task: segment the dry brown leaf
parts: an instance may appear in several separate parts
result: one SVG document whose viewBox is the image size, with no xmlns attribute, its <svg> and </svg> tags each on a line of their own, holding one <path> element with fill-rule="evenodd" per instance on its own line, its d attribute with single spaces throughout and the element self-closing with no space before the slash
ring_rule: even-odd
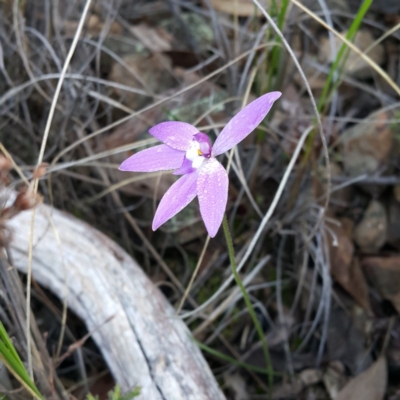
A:
<svg viewBox="0 0 400 400">
<path fill-rule="evenodd" d="M 383 257 L 367 257 L 362 260 L 362 267 L 367 277 L 370 282 L 384 299 L 390 300 L 396 309 L 400 314 L 400 256 Z"/>
<path fill-rule="evenodd" d="M 245 17 L 246 16 L 252 16 L 256 15 L 260 17 L 261 13 L 255 5 L 252 0 L 210 0 L 212 6 L 218 11 L 224 12 L 231 15 L 236 15 Z M 270 4 L 270 0 L 268 0 L 267 4 Z"/>
<path fill-rule="evenodd" d="M 89 36 L 96 37 L 101 33 L 104 27 L 104 22 L 96 14 L 92 14 L 88 19 L 87 26 L 87 33 Z M 72 21 L 65 19 L 63 22 L 63 27 L 66 34 L 73 36 L 76 32 L 79 22 L 77 21 Z M 121 35 L 123 31 L 122 26 L 117 22 L 113 22 L 109 29 L 109 33 L 116 35 Z"/>
<path fill-rule="evenodd" d="M 345 381 L 344 370 L 345 372 L 345 367 L 342 362 L 336 360 L 330 362 L 327 367 L 323 375 L 322 379 L 325 387 L 331 399 L 336 399 L 337 396 Z"/>
<path fill-rule="evenodd" d="M 386 391 L 387 381 L 387 365 L 385 357 L 380 357 L 372 366 L 349 382 L 338 394 L 335 400 L 383 400 Z"/>
<path fill-rule="evenodd" d="M 334 280 L 342 286 L 354 299 L 358 304 L 366 310 L 370 312 L 370 305 L 368 293 L 368 287 L 364 276 L 359 264 L 358 260 L 353 258 L 354 252 L 354 247 L 352 239 L 352 233 L 353 223 L 348 219 L 344 218 L 340 220 L 340 226 L 332 224 L 330 227 L 336 237 L 330 241 L 330 247 L 329 251 L 330 257 L 331 273 Z M 334 240 L 337 240 L 337 246 L 334 245 Z"/>
<path fill-rule="evenodd" d="M 343 132 L 340 139 L 343 156 L 343 162 L 345 171 L 349 176 L 354 177 L 366 174 L 371 175 L 377 173 L 383 167 L 388 165 L 389 157 L 393 149 L 393 141 L 394 133 L 388 121 L 389 114 L 385 112 L 379 112 L 370 115 L 366 119 Z M 359 186 L 370 193 L 375 196 L 381 187 L 377 188 L 372 185 L 367 186 L 360 183 Z"/>
<path fill-rule="evenodd" d="M 142 23 L 142 24 L 131 26 L 130 30 L 137 39 L 142 43 L 144 47 L 153 52 L 158 52 L 169 51 L 172 49 L 171 44 L 173 37 L 165 30 L 161 28 L 153 28 L 146 24 Z"/>
<path fill-rule="evenodd" d="M 11 159 L 0 154 L 0 174 L 4 174 L 2 173 L 8 174 L 8 173 L 12 167 L 12 163 Z"/>
<path fill-rule="evenodd" d="M 139 82 L 135 78 L 132 73 L 127 70 L 126 67 L 117 62 L 112 67 L 109 79 L 113 81 L 124 85 L 141 89 L 147 89 L 153 93 L 158 94 L 177 85 L 177 81 L 172 72 L 172 65 L 171 60 L 166 56 L 158 53 L 149 56 L 145 54 L 135 54 L 123 57 L 124 62 L 138 75 L 145 84 L 146 88 Z M 114 93 L 122 100 L 124 104 L 134 110 L 141 108 L 151 101 L 151 97 L 128 92 L 121 89 L 114 89 Z"/>
<path fill-rule="evenodd" d="M 372 76 L 373 70 L 366 61 L 353 51 L 350 52 L 344 67 L 344 72 L 355 75 L 359 78 L 366 78 Z M 334 62 L 336 55 L 342 44 L 342 40 L 336 36 L 334 39 L 336 53 L 333 53 L 331 47 L 329 37 L 323 37 L 320 41 L 320 45 L 319 47 L 320 51 L 319 56 L 322 61 Z M 374 43 L 374 39 L 369 30 L 359 30 L 355 36 L 354 45 L 362 51 L 364 51 L 368 49 L 370 45 Z M 382 45 L 378 44 L 371 49 L 367 54 L 373 61 L 380 65 L 384 62 L 384 50 Z M 348 33 L 347 32 L 340 33 L 344 36 Z"/>
</svg>

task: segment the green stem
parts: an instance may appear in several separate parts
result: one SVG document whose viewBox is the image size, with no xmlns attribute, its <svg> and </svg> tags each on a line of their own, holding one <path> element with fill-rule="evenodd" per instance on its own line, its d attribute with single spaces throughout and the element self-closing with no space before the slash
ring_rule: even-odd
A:
<svg viewBox="0 0 400 400">
<path fill-rule="evenodd" d="M 326 98 L 332 97 L 332 92 L 335 91 L 340 81 L 341 76 L 350 50 L 344 42 L 340 47 L 340 48 L 334 61 L 331 67 L 321 95 L 318 104 L 318 110 L 321 112 L 324 106 Z M 358 31 L 363 20 L 365 15 L 372 4 L 373 0 L 364 0 L 357 13 L 345 37 L 349 40 L 353 40 Z M 333 79 L 336 72 L 337 72 L 336 82 L 333 82 Z"/>
<path fill-rule="evenodd" d="M 267 88 L 268 92 L 272 90 L 272 80 L 275 75 L 277 76 L 276 82 L 279 82 L 282 70 L 281 66 L 282 62 L 282 47 L 278 45 L 273 47 L 271 52 L 270 67 L 268 78 Z M 289 3 L 289 0 L 283 0 L 282 2 L 281 9 L 279 13 L 275 2 L 275 9 L 277 16 L 277 23 L 278 27 L 282 32 L 285 19 L 285 17 Z M 281 43 L 281 40 L 277 34 L 275 36 L 275 40 L 277 44 Z"/>
<path fill-rule="evenodd" d="M 258 334 L 260 338 L 264 354 L 267 370 L 268 375 L 269 393 L 269 397 L 272 398 L 272 393 L 273 377 L 274 373 L 266 340 L 265 335 L 260 324 L 249 297 L 243 284 L 236 269 L 236 265 L 233 244 L 226 215 L 225 214 L 222 223 L 227 245 L 231 268 L 235 280 L 242 293 L 245 302 Z"/>
</svg>

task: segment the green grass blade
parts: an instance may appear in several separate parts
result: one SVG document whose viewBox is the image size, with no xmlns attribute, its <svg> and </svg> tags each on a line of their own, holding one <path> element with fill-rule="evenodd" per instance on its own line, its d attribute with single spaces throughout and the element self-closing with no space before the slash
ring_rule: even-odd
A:
<svg viewBox="0 0 400 400">
<path fill-rule="evenodd" d="M 280 72 L 280 67 L 282 63 L 282 50 L 281 46 L 277 45 L 278 46 L 274 46 L 271 52 L 271 57 L 269 73 L 268 79 L 267 90 L 268 91 L 272 90 L 272 79 L 275 72 L 279 77 L 281 70 Z M 277 23 L 278 27 L 282 32 L 288 6 L 289 4 L 289 0 L 283 0 L 280 11 L 277 18 Z M 282 42 L 279 36 L 275 34 L 275 40 L 278 44 Z"/>
<path fill-rule="evenodd" d="M 218 351 L 211 348 L 196 340 L 194 340 L 197 345 L 198 345 L 200 349 L 210 354 L 230 363 L 255 372 L 262 374 L 268 375 L 270 373 L 267 369 L 259 367 L 253 365 L 238 361 L 237 360 Z M 273 375 L 277 376 L 281 376 L 285 374 L 274 372 L 273 371 Z"/>
<path fill-rule="evenodd" d="M 13 358 L 17 361 L 18 361 L 21 366 L 23 366 L 23 364 L 21 360 L 12 343 L 12 342 L 7 333 L 4 326 L 0 320 L 0 339 L 11 353 Z"/>
<path fill-rule="evenodd" d="M 346 61 L 349 50 L 347 46 L 344 42 L 340 48 L 334 61 L 331 67 L 320 97 L 317 106 L 318 111 L 321 113 L 326 103 L 326 99 L 331 97 L 333 92 L 336 90 L 340 82 L 340 77 Z M 358 31 L 366 13 L 374 0 L 364 0 L 357 13 L 346 35 L 346 39 L 352 40 Z M 306 142 L 304 158 L 303 157 L 302 166 L 306 166 L 312 151 L 316 130 L 313 130 L 310 134 Z M 337 77 L 336 81 L 332 83 L 335 73 L 337 73 Z"/>
<path fill-rule="evenodd" d="M 236 265 L 233 244 L 232 237 L 230 233 L 229 227 L 226 215 L 224 215 L 222 223 L 223 229 L 225 235 L 228 251 L 229 258 L 231 266 L 232 273 L 237 284 L 242 294 L 247 308 L 257 332 L 261 342 L 262 347 L 264 354 L 266 365 L 268 373 L 269 393 L 269 398 L 272 399 L 272 395 L 273 375 L 274 373 L 272 365 L 268 347 L 265 336 L 252 304 L 245 288 L 242 282 L 236 269 Z"/>
<path fill-rule="evenodd" d="M 0 320 L 0 359 L 7 368 L 14 376 L 25 388 L 35 399 L 43 400 L 43 398 L 33 381 L 31 379 L 14 346 L 5 329 L 3 325 Z"/>
<path fill-rule="evenodd" d="M 342 72 L 347 57 L 346 54 L 350 53 L 347 46 L 344 42 L 340 48 L 334 61 L 331 67 L 321 95 L 318 104 L 318 110 L 321 111 L 325 103 L 327 96 L 330 97 L 331 92 L 335 89 L 336 85 L 331 86 L 335 73 L 338 72 L 337 83 L 340 79 L 340 76 Z M 352 40 L 358 31 L 366 13 L 372 4 L 373 0 L 364 0 L 357 13 L 354 20 L 351 25 L 346 35 L 346 39 Z"/>
</svg>

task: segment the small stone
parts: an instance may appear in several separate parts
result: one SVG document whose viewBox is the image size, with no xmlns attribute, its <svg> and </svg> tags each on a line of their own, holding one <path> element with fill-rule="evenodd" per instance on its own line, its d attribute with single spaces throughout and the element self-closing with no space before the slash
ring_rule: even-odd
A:
<svg viewBox="0 0 400 400">
<path fill-rule="evenodd" d="M 385 209 L 381 202 L 374 200 L 372 200 L 366 210 L 362 219 L 356 227 L 354 231 L 354 240 L 363 252 L 372 253 L 376 252 L 385 244 L 387 236 L 387 229 L 388 223 Z"/>
<path fill-rule="evenodd" d="M 398 312 L 400 312 L 400 256 L 395 255 L 387 257 L 367 257 L 362 260 L 362 267 L 370 283 L 383 298 L 390 301 Z"/>
<path fill-rule="evenodd" d="M 379 176 L 384 169 L 386 173 L 390 173 L 390 159 L 396 152 L 394 139 L 396 135 L 396 130 L 394 126 L 388 122 L 391 117 L 390 113 L 380 111 L 380 112 L 370 114 L 366 119 L 343 132 L 340 138 L 342 152 L 344 171 L 349 177 L 358 177 L 362 175 L 372 175 Z M 362 181 L 356 185 L 376 198 L 383 190 L 383 185 L 363 184 Z"/>
<path fill-rule="evenodd" d="M 372 114 L 363 121 L 348 129 L 342 134 L 341 139 L 343 155 L 343 159 L 345 170 L 349 176 L 354 177 L 364 174 L 374 174 L 387 160 L 392 148 L 393 138 L 393 133 L 388 123 L 388 114 L 382 112 L 378 114 Z"/>
<path fill-rule="evenodd" d="M 374 39 L 369 30 L 359 30 L 355 36 L 354 41 L 354 45 L 361 51 L 369 50 L 366 54 L 368 57 L 380 65 L 385 61 L 383 45 L 379 44 L 369 49 L 374 42 Z M 367 78 L 373 76 L 373 70 L 367 62 L 360 55 L 355 52 L 350 50 L 350 52 L 347 58 L 344 68 L 344 72 L 350 74 L 354 75 L 358 78 Z M 335 52 L 332 51 L 329 37 L 323 37 L 320 41 L 320 47 L 319 57 L 321 61 L 327 61 L 331 63 L 335 61 L 337 53 L 342 45 L 342 40 L 337 37 L 334 38 L 335 48 Z M 342 36 L 346 36 L 347 32 L 341 32 Z"/>
</svg>

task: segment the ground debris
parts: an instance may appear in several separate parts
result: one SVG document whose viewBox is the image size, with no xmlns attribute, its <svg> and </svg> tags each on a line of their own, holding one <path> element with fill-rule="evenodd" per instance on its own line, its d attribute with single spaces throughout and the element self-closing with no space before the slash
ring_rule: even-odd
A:
<svg viewBox="0 0 400 400">
<path fill-rule="evenodd" d="M 278 25 L 306 76 L 304 80 L 282 41 L 252 0 L 159 1 L 143 0 L 93 1 L 61 89 L 41 163 L 35 170 L 52 99 L 86 0 L 48 2 L 4 0 L 0 15 L 0 186 L 12 186 L 19 195 L 0 201 L 0 247 L 15 245 L 12 231 L 7 225 L 10 217 L 19 216 L 24 209 L 50 204 L 75 216 L 99 230 L 115 240 L 134 257 L 170 303 L 177 307 L 198 262 L 201 266 L 180 312 L 192 333 L 201 328 L 200 340 L 216 353 L 203 351 L 227 399 L 255 400 L 268 398 L 267 376 L 256 369 L 267 367 L 258 335 L 236 284 L 224 285 L 230 275 L 229 258 L 222 230 L 203 250 L 206 236 L 196 200 L 154 233 L 150 227 L 158 201 L 178 178 L 167 171 L 148 173 L 128 173 L 117 170 L 121 162 L 133 154 L 157 143 L 148 129 L 162 121 L 184 121 L 196 126 L 214 142 L 228 120 L 246 104 L 268 91 L 279 91 L 283 94 L 266 119 L 230 155 L 218 157 L 223 166 L 230 166 L 227 215 L 240 274 L 267 341 L 274 370 L 273 393 L 275 400 L 358 400 L 363 377 L 374 368 L 376 377 L 383 376 L 380 354 L 384 354 L 388 363 L 389 384 L 385 400 L 400 400 L 397 380 L 400 369 L 400 266 L 400 116 L 396 86 L 400 82 L 399 17 L 399 0 L 373 1 L 352 42 L 386 72 L 375 71 L 356 53 L 347 49 L 329 87 L 328 76 L 343 42 L 316 20 L 316 15 L 344 36 L 357 16 L 362 0 L 298 0 L 315 14 L 306 14 L 293 2 L 265 0 L 259 2 Z M 105 399 L 114 382 L 99 352 L 88 342 L 79 349 L 83 356 L 79 363 L 71 357 L 45 375 L 46 385 L 61 379 L 67 391 L 78 383 L 83 387 L 69 393 L 83 399 L 92 380 L 99 379 L 92 392 Z M 41 288 L 34 283 L 32 310 L 52 357 L 43 356 L 46 366 L 55 365 L 60 325 L 49 309 L 61 320 L 62 305 L 55 299 L 35 299 Z M 77 321 L 69 310 L 61 354 L 81 337 L 86 321 Z M 5 319 L 12 317 L 6 306 L 15 297 L 5 284 L 1 287 L 0 314 Z M 12 323 L 7 323 L 26 363 L 24 332 Z M 322 133 L 328 144 L 329 163 L 325 162 L 310 86 L 322 124 Z M 269 215 L 269 208 L 282 181 L 285 187 L 274 211 Z M 223 287 L 224 291 L 201 311 L 195 310 Z M 296 150 L 300 152 L 287 181 L 285 173 Z M 33 242 L 33 261 L 37 261 L 42 239 Z M 9 264 L 0 271 L 0 281 L 14 270 Z M 39 198 L 27 190 L 37 178 Z M 297 144 L 305 131 L 310 132 L 301 150 Z M 43 274 L 52 277 L 55 263 Z M 370 377 L 370 384 L 379 387 L 378 378 Z M 48 233 L 55 229 L 49 215 Z M 155 298 L 153 294 L 144 298 L 145 305 Z M 102 377 L 108 377 L 107 387 L 101 387 Z M 90 303 L 91 316 L 97 314 Z M 129 291 L 126 304 L 132 304 Z M 181 363 L 175 358 L 169 366 Z"/>
<path fill-rule="evenodd" d="M 329 241 L 330 248 L 329 248 L 331 272 L 333 278 L 355 299 L 358 304 L 368 311 L 370 311 L 370 304 L 368 294 L 368 286 L 362 271 L 358 260 L 354 256 L 355 251 L 352 237 L 353 227 L 352 221 L 343 217 L 338 223 L 329 225 L 333 236 Z"/>
<path fill-rule="evenodd" d="M 305 369 L 301 372 L 289 382 L 284 383 L 275 387 L 272 396 L 274 400 L 290 398 L 296 398 L 300 393 L 305 391 L 308 388 L 317 384 L 322 380 L 323 376 L 323 372 L 317 369 L 313 369 Z"/>
<path fill-rule="evenodd" d="M 365 211 L 362 219 L 355 228 L 354 233 L 354 239 L 361 251 L 368 253 L 375 253 L 385 244 L 387 236 L 387 228 L 388 224 L 385 207 L 382 203 L 376 200 L 372 200 Z"/>
<path fill-rule="evenodd" d="M 382 45 L 378 44 L 370 47 L 374 42 L 374 38 L 369 30 L 361 30 L 356 33 L 354 40 L 354 45 L 360 50 L 364 52 L 368 50 L 365 54 L 380 66 L 384 61 L 384 49 Z M 359 78 L 367 78 L 373 76 L 373 70 L 369 64 L 354 51 L 351 50 L 343 67 L 345 73 L 351 74 Z M 337 54 L 342 44 L 342 40 L 335 36 L 333 40 L 335 46 L 333 50 L 331 46 L 331 41 L 329 37 L 323 37 L 320 41 L 320 49 L 319 56 L 321 61 L 334 62 Z M 346 36 L 347 32 L 341 32 L 341 36 Z"/>
<path fill-rule="evenodd" d="M 147 49 L 153 52 L 159 52 L 168 51 L 172 49 L 171 44 L 173 37 L 169 34 L 162 28 L 154 28 L 146 24 L 142 23 L 143 24 L 134 25 L 129 29 Z"/>
<path fill-rule="evenodd" d="M 327 347 L 327 360 L 332 361 L 340 361 L 352 375 L 356 375 L 368 368 L 372 363 L 370 352 L 367 345 L 368 337 L 368 324 L 367 313 L 359 307 L 350 305 L 349 311 L 345 311 L 336 306 L 331 310 L 331 315 L 328 328 Z"/>
<path fill-rule="evenodd" d="M 323 379 L 324 385 L 331 399 L 335 400 L 340 390 L 344 385 L 346 380 L 345 373 L 345 369 L 343 364 L 339 361 L 331 361 L 328 365 L 323 375 Z"/>
<path fill-rule="evenodd" d="M 399 199 L 396 194 L 396 186 L 390 195 L 388 209 L 388 221 L 387 238 L 387 242 L 392 246 L 398 250 L 400 250 L 400 203 Z"/>
<path fill-rule="evenodd" d="M 130 87 L 134 85 L 143 92 L 148 90 L 148 94 L 144 95 L 139 92 L 135 93 L 128 93 L 125 89 L 115 88 L 114 91 L 116 97 L 132 110 L 140 109 L 151 102 L 152 95 L 161 93 L 166 90 L 173 88 L 178 83 L 173 74 L 171 60 L 167 57 L 160 53 L 149 55 L 145 53 L 139 53 L 123 57 L 124 65 L 118 62 L 114 63 L 109 77 L 111 81 Z M 140 77 L 140 82 L 138 79 L 134 77 Z"/>
<path fill-rule="evenodd" d="M 246 400 L 248 399 L 250 395 L 248 391 L 246 385 L 247 387 L 246 382 L 243 376 L 242 376 L 237 373 L 233 373 L 235 374 L 225 374 L 224 377 L 224 382 L 228 390 L 232 391 L 232 398 L 236 400 Z"/>
<path fill-rule="evenodd" d="M 385 357 L 380 357 L 370 368 L 351 380 L 349 382 L 337 395 L 336 400 L 350 400 L 354 399 L 371 400 L 383 400 L 386 391 L 387 381 L 387 363 Z"/>
<path fill-rule="evenodd" d="M 366 257 L 362 259 L 362 267 L 370 283 L 384 299 L 390 300 L 396 310 L 400 313 L 400 255 L 393 255 L 386 257 Z"/>
<path fill-rule="evenodd" d="M 211 0 L 210 2 L 213 7 L 217 10 L 231 15 L 237 15 L 242 17 L 249 16 L 260 15 L 261 13 L 252 1 L 253 0 L 244 0 L 236 1 L 236 5 L 234 0 L 233 1 L 229 0 Z M 268 0 L 269 5 L 271 4 L 271 0 Z"/>
<path fill-rule="evenodd" d="M 385 112 L 378 112 L 372 114 L 361 122 L 344 131 L 340 138 L 342 149 L 344 169 L 348 176 L 353 177 L 357 177 L 364 174 L 371 175 L 380 175 L 381 169 L 387 166 L 390 154 L 393 149 L 393 133 L 391 126 L 388 122 L 389 114 Z M 377 191 L 376 187 L 366 186 L 360 186 L 375 196 Z"/>
</svg>

